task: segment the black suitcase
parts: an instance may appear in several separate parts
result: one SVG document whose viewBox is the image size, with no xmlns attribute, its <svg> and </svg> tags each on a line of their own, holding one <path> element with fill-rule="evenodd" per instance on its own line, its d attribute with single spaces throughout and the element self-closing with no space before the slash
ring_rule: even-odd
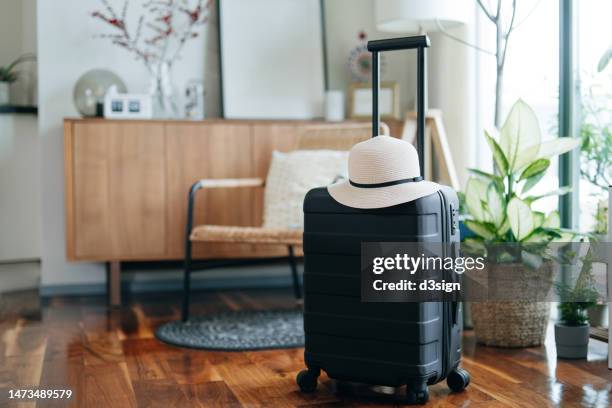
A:
<svg viewBox="0 0 612 408">
<path fill-rule="evenodd" d="M 406 385 L 408 402 L 423 403 L 428 399 L 428 386 L 446 378 L 450 388 L 455 391 L 463 390 L 469 383 L 469 374 L 459 367 L 461 352 L 461 330 L 462 324 L 460 302 L 361 303 L 360 279 L 361 269 L 361 243 L 372 241 L 401 242 L 459 242 L 459 231 L 456 224 L 457 210 L 459 206 L 457 195 L 452 189 L 445 187 L 440 191 L 407 203 L 380 209 L 366 210 L 347 207 L 335 201 L 324 187 L 310 190 L 304 201 L 304 299 L 305 363 L 308 369 L 298 373 L 297 382 L 302 392 L 315 391 L 320 370 L 324 370 L 330 378 L 337 380 L 395 387 Z M 367 45 L 373 56 L 373 84 L 378 85 L 378 52 L 414 48 L 418 49 L 418 101 L 417 132 L 418 150 L 423 174 L 424 94 L 424 49 L 430 44 L 426 36 L 370 41 Z M 375 137 L 379 126 L 377 99 L 378 86 L 374 86 L 373 103 L 373 132 Z M 436 222 L 421 222 L 425 216 Z"/>
</svg>

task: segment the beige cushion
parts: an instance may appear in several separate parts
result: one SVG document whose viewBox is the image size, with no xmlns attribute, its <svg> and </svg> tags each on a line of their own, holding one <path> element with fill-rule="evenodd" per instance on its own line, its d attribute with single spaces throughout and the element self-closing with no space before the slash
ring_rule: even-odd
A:
<svg viewBox="0 0 612 408">
<path fill-rule="evenodd" d="M 224 226 L 220 225 L 201 225 L 193 228 L 190 238 L 191 241 L 205 242 L 225 242 L 242 243 L 267 244 L 301 245 L 302 241 L 302 230 L 272 229 L 257 227 Z"/>
<path fill-rule="evenodd" d="M 348 152 L 327 150 L 298 150 L 286 153 L 273 151 L 271 163 L 266 182 L 264 197 L 264 228 L 281 229 L 303 229 L 303 203 L 306 193 L 313 188 L 326 186 L 330 184 L 339 176 L 347 176 Z"/>
</svg>

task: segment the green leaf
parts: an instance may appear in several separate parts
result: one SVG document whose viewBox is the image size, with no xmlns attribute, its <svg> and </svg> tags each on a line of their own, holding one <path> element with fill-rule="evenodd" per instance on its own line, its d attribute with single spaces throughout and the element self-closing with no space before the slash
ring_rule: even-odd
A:
<svg viewBox="0 0 612 408">
<path fill-rule="evenodd" d="M 467 181 L 465 192 L 465 202 L 466 208 L 471 216 L 478 221 L 490 221 L 490 217 L 484 208 L 482 203 L 487 201 L 487 193 L 488 183 L 481 179 L 472 177 Z"/>
<path fill-rule="evenodd" d="M 504 209 L 504 204 L 502 195 L 495 184 L 491 183 L 488 188 L 487 193 L 487 209 L 493 223 L 498 228 L 502 223 L 505 216 Z"/>
<path fill-rule="evenodd" d="M 462 242 L 461 247 L 462 245 L 462 250 L 464 249 L 470 252 L 477 252 L 482 253 L 486 251 L 486 248 L 483 242 L 475 238 L 467 238 Z"/>
<path fill-rule="evenodd" d="M 494 138 L 490 136 L 488 132 L 485 129 L 485 137 L 488 143 L 493 154 L 493 157 L 497 166 L 502 176 L 503 177 L 507 176 L 508 172 L 508 161 L 504 153 L 499 145 Z"/>
<path fill-rule="evenodd" d="M 532 188 L 544 177 L 545 173 L 546 172 L 541 172 L 527 179 L 524 184 L 522 188 L 522 194 L 526 193 Z"/>
<path fill-rule="evenodd" d="M 576 235 L 575 233 L 567 231 L 560 231 L 560 237 L 552 240 L 554 241 L 552 242 L 573 242 Z"/>
<path fill-rule="evenodd" d="M 560 222 L 560 216 L 558 211 L 552 211 L 546 218 L 542 225 L 543 227 L 548 228 L 560 228 L 561 223 Z"/>
<path fill-rule="evenodd" d="M 515 258 L 513 255 L 506 251 L 504 251 L 497 255 L 497 262 L 502 263 L 508 263 L 515 262 Z"/>
<path fill-rule="evenodd" d="M 473 174 L 482 178 L 483 179 L 494 182 L 502 192 L 504 189 L 504 183 L 502 177 L 477 169 L 473 168 L 468 168 L 467 170 Z"/>
<path fill-rule="evenodd" d="M 550 159 L 558 155 L 563 154 L 579 146 L 581 140 L 567 137 L 561 137 L 549 141 L 543 142 L 538 145 L 527 148 L 524 153 L 529 156 L 533 155 L 535 153 L 537 159 Z"/>
<path fill-rule="evenodd" d="M 466 220 L 465 223 L 466 226 L 477 235 L 487 240 L 491 240 L 495 238 L 495 233 L 493 228 L 485 223 L 480 222 L 472 220 Z"/>
<path fill-rule="evenodd" d="M 550 241 L 550 238 L 548 234 L 544 232 L 540 231 L 531 234 L 521 242 L 528 243 L 541 243 Z"/>
<path fill-rule="evenodd" d="M 534 210 L 533 215 L 533 223 L 534 221 L 533 229 L 536 229 L 540 227 L 544 224 L 546 217 L 544 213 L 540 212 L 535 212 Z"/>
<path fill-rule="evenodd" d="M 527 166 L 523 171 L 520 176 L 518 180 L 519 181 L 525 180 L 544 172 L 549 168 L 550 162 L 548 159 L 538 159 Z"/>
<path fill-rule="evenodd" d="M 565 187 L 561 188 L 557 190 L 551 191 L 541 195 L 524 198 L 524 201 L 530 204 L 542 198 L 543 198 L 556 195 L 564 195 L 570 192 L 571 191 L 571 187 Z M 525 187 L 523 187 L 523 193 L 525 193 Z"/>
<path fill-rule="evenodd" d="M 507 216 L 505 216 L 502 225 L 499 227 L 498 231 L 498 235 L 501 236 L 505 235 L 510 229 L 510 227 L 509 220 Z"/>
<path fill-rule="evenodd" d="M 543 261 L 541 256 L 536 254 L 531 253 L 523 250 L 522 252 L 521 250 L 521 256 L 523 264 L 532 269 L 536 270 L 541 267 Z"/>
<path fill-rule="evenodd" d="M 501 178 L 491 173 L 486 172 L 475 168 L 468 168 L 467 170 L 474 175 L 479 176 L 485 179 L 492 181 L 496 179 L 497 179 Z"/>
<path fill-rule="evenodd" d="M 528 205 L 523 201 L 516 197 L 511 199 L 507 207 L 507 214 L 512 232 L 517 241 L 520 241 L 529 235 L 534 229 L 534 223 L 532 211 Z"/>
<path fill-rule="evenodd" d="M 500 141 L 499 145 L 507 160 L 508 164 L 508 173 L 513 173 L 519 170 L 536 159 L 539 151 L 537 147 L 540 143 L 541 139 L 541 134 L 538 120 L 533 110 L 523 100 L 519 99 L 513 106 L 500 132 Z"/>
<path fill-rule="evenodd" d="M 607 66 L 609 62 L 612 57 L 612 44 L 604 53 L 601 57 L 598 63 L 597 70 L 597 72 L 602 72 Z"/>
</svg>

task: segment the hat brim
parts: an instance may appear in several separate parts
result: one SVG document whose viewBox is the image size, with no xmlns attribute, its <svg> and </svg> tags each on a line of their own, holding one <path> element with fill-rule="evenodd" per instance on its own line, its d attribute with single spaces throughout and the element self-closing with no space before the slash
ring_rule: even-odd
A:
<svg viewBox="0 0 612 408">
<path fill-rule="evenodd" d="M 428 181 L 423 181 L 399 184 L 385 187 L 375 188 L 365 188 L 355 187 L 347 180 L 343 180 L 327 187 L 329 193 L 333 199 L 342 204 L 349 207 L 363 209 L 372 209 L 389 207 L 409 202 L 434 193 L 440 190 L 442 186 L 436 183 Z"/>
</svg>

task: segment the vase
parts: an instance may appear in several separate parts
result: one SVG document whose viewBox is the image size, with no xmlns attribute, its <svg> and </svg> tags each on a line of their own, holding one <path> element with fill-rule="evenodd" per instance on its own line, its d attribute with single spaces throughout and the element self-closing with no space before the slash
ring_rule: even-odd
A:
<svg viewBox="0 0 612 408">
<path fill-rule="evenodd" d="M 176 88 L 172 82 L 171 69 L 169 63 L 161 63 L 156 66 L 152 67 L 151 72 L 152 74 L 150 86 L 150 93 L 152 100 L 153 115 L 155 118 L 168 119 L 179 118 Z"/>
<path fill-rule="evenodd" d="M 10 83 L 5 81 L 0 81 L 0 105 L 8 105 L 10 100 Z"/>
<path fill-rule="evenodd" d="M 515 347 L 529 347 L 541 345 L 544 340 L 550 314 L 550 303 L 546 301 L 539 301 L 531 300 L 470 302 L 471 315 L 475 334 L 478 343 L 490 346 L 514 348 Z M 547 292 L 551 285 L 550 280 L 552 273 L 552 262 L 545 262 L 539 271 L 530 271 L 521 264 L 504 264 L 489 266 L 489 273 L 494 273 L 504 281 L 504 292 L 507 296 L 525 291 L 525 285 L 533 284 L 544 287 L 536 288 L 538 292 Z M 499 284 L 501 279 L 497 278 Z"/>
</svg>

